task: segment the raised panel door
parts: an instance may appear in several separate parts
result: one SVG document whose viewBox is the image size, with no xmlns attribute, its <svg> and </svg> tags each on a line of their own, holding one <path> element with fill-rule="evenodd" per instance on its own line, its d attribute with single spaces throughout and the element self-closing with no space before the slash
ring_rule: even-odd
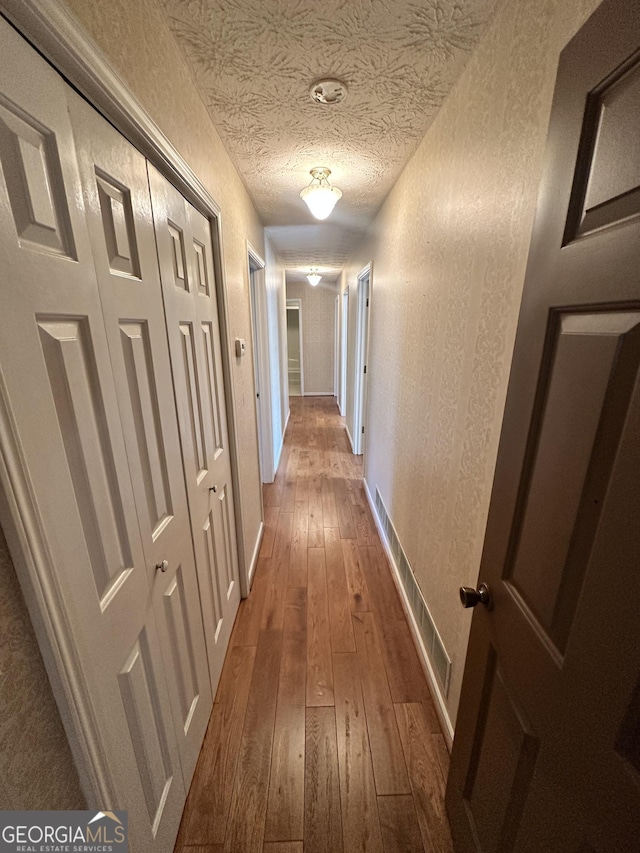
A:
<svg viewBox="0 0 640 853">
<path fill-rule="evenodd" d="M 640 503 L 640 6 L 631 0 L 605 0 L 561 55 L 535 227 L 524 290 L 480 574 L 492 592 L 493 608 L 475 608 L 447 791 L 447 805 L 457 850 L 569 853 L 624 853 L 637 848 L 640 831 L 640 778 L 638 756 L 640 662 L 637 605 L 640 594 L 638 510 Z"/>
<path fill-rule="evenodd" d="M 72 98 L 71 113 L 85 199 L 87 218 L 124 434 L 153 605 L 160 638 L 185 786 L 189 787 L 213 703 L 208 668 L 180 445 L 145 158 L 80 98 Z"/>
<path fill-rule="evenodd" d="M 0 22 L 0 266 L 3 275 L 0 290 L 0 393 L 11 416 L 13 435 L 2 439 L 19 449 L 43 547 L 37 551 L 39 578 L 62 604 L 64 626 L 57 637 L 68 648 L 89 703 L 93 729 L 103 760 L 105 800 L 89 803 L 94 808 L 128 809 L 132 851 L 171 851 L 185 796 L 155 616 L 150 606 L 150 577 L 143 550 L 104 321 L 85 218 L 82 189 L 68 109 L 70 89 L 6 22 Z M 127 224 L 121 217 L 117 226 L 118 257 L 124 258 Z"/>
<path fill-rule="evenodd" d="M 187 487 L 212 685 L 217 685 L 228 641 L 240 598 L 231 476 L 231 465 L 226 416 L 210 223 L 156 170 L 149 165 L 149 178 L 170 348 L 175 382 Z"/>
</svg>

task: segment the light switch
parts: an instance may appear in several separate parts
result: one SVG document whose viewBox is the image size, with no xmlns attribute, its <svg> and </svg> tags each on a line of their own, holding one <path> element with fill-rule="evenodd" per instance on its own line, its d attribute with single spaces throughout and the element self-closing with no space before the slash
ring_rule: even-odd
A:
<svg viewBox="0 0 640 853">
<path fill-rule="evenodd" d="M 235 341 L 235 351 L 236 357 L 241 357 L 245 355 L 246 349 L 246 344 L 244 339 L 237 338 Z"/>
</svg>

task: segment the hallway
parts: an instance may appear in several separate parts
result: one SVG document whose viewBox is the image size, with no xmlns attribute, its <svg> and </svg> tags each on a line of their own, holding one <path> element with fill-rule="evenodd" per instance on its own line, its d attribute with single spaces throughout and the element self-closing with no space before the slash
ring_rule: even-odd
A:
<svg viewBox="0 0 640 853">
<path fill-rule="evenodd" d="M 181 824 L 175 853 L 280 853 L 425 851 L 431 853 L 453 851 L 442 803 L 449 757 L 430 695 L 363 488 L 361 459 L 351 455 L 344 425 L 332 397 L 293 397 L 283 456 L 275 482 L 264 488 L 266 528 L 251 596 L 240 605 L 213 710 Z"/>
</svg>

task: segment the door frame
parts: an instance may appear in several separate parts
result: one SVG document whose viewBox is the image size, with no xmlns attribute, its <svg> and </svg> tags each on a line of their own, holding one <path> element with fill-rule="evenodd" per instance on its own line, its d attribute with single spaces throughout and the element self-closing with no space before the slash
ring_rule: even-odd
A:
<svg viewBox="0 0 640 853">
<path fill-rule="evenodd" d="M 304 367 L 303 334 L 303 316 L 302 299 L 298 298 L 286 298 L 286 311 L 293 310 L 298 310 L 299 328 L 300 362 L 300 385 L 301 391 L 300 396 L 304 397 Z M 288 322 L 287 324 L 287 339 L 288 337 Z M 288 371 L 287 373 L 287 381 L 288 379 Z"/>
<path fill-rule="evenodd" d="M 342 292 L 341 315 L 340 342 L 340 389 L 338 405 L 341 416 L 346 417 L 347 383 L 347 363 L 348 341 L 348 317 L 349 295 L 349 286 Z"/>
<path fill-rule="evenodd" d="M 268 317 L 266 300 L 265 269 L 265 261 L 247 240 L 248 274 L 248 286 L 251 308 L 251 317 L 253 368 L 256 396 L 255 401 L 256 429 L 260 460 L 261 483 L 272 483 L 275 477 L 273 447 L 273 437 L 271 399 L 271 385 L 269 351 Z"/>
<path fill-rule="evenodd" d="M 357 307 L 356 326 L 354 394 L 354 422 L 353 451 L 356 456 L 364 453 L 366 432 L 365 428 L 368 378 L 365 371 L 368 365 L 371 294 L 372 262 L 369 262 L 359 273 L 357 277 Z"/>
<path fill-rule="evenodd" d="M 339 394 L 339 362 L 340 340 L 340 295 L 336 295 L 335 300 L 334 333 L 334 384 L 333 395 L 337 398 Z"/>
<path fill-rule="evenodd" d="M 232 380 L 231 337 L 224 262 L 221 208 L 192 170 L 58 0 L 4 0 L 3 13 L 25 40 L 151 163 L 209 220 L 211 227 L 222 352 L 236 524 L 236 538 L 241 594 L 248 595 L 248 578 L 256 562 L 264 527 L 261 523 L 253 555 L 246 554 L 242 533 L 243 511 L 238 472 L 239 447 L 234 388 Z M 56 587 L 45 535 L 10 406 L 6 387 L 0 372 L 0 522 L 3 527 L 71 749 L 87 802 L 115 806 L 115 790 L 100 730 L 95 721 L 79 661 L 67 625 L 68 618 L 60 590 Z"/>
</svg>

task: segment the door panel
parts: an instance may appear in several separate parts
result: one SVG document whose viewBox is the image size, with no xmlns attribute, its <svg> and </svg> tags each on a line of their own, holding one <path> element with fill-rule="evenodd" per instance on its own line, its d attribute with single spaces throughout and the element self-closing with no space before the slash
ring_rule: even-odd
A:
<svg viewBox="0 0 640 853">
<path fill-rule="evenodd" d="M 13 419 L 45 543 L 38 556 L 40 573 L 61 598 L 71 646 L 85 685 L 116 800 L 90 804 L 98 808 L 125 808 L 129 811 L 132 850 L 169 851 L 173 844 L 185 796 L 154 614 L 149 607 L 151 578 L 142 545 L 103 316 L 85 218 L 82 189 L 68 111 L 70 90 L 34 51 L 4 22 L 0 22 L 2 49 L 0 56 L 0 267 L 4 273 L 0 290 L 0 365 L 2 390 Z"/>
<path fill-rule="evenodd" d="M 637 625 L 640 482 L 640 144 L 640 7 L 629 0 L 606 0 L 561 55 L 545 164 L 515 347 L 480 574 L 492 591 L 493 608 L 475 608 L 446 798 L 456 850 L 622 853 L 636 848 L 640 825 L 640 778 L 636 758 L 640 672 Z"/>
<path fill-rule="evenodd" d="M 123 426 L 155 616 L 158 629 L 185 787 L 189 787 L 212 707 L 212 699 L 183 472 L 160 281 L 144 157 L 81 100 L 74 98 L 71 111 L 86 204 L 86 213 Z"/>
<path fill-rule="evenodd" d="M 154 541 L 164 528 L 174 518 L 167 460 L 164 447 L 160 409 L 153 369 L 154 365 L 149 336 L 148 320 L 131 322 L 123 321 L 119 323 L 120 333 L 129 396 L 135 427 L 136 440 L 138 445 L 145 489 L 147 523 Z"/>
<path fill-rule="evenodd" d="M 212 686 L 217 684 L 240 596 L 236 550 L 230 460 L 222 372 L 222 363 L 215 291 L 215 282 L 210 224 L 150 165 L 149 176 L 171 355 L 174 372 L 188 495 Z"/>
<path fill-rule="evenodd" d="M 158 710 L 158 685 L 151 660 L 149 636 L 146 627 L 137 639 L 118 676 L 122 698 L 128 722 L 150 823 L 155 831 L 162 818 L 164 802 L 169 793 L 173 780 L 173 773 L 178 769 L 170 762 L 166 728 Z M 157 644 L 157 637 L 150 641 Z"/>
<path fill-rule="evenodd" d="M 606 396 L 620 379 L 618 367 L 619 350 L 628 335 L 635 336 L 640 328 L 640 313 L 627 312 L 575 313 L 552 311 L 549 331 L 542 359 L 545 366 L 541 374 L 538 405 L 534 408 L 529 446 L 518 500 L 521 508 L 512 535 L 512 558 L 508 558 L 504 582 L 513 584 L 543 631 L 562 653 L 568 637 L 573 613 L 577 603 L 585 564 L 582 553 L 577 560 L 571 548 L 577 526 L 589 511 L 583 497 L 598 431 L 601 425 Z"/>
<path fill-rule="evenodd" d="M 614 71 L 611 76 L 593 90 L 587 100 L 587 111 L 581 134 L 581 168 L 576 171 L 565 242 L 621 222 L 640 213 L 640 164 L 626 155 L 626 140 L 640 138 L 640 118 L 637 111 L 637 104 L 640 97 L 640 65 L 632 58 Z"/>
<path fill-rule="evenodd" d="M 95 368 L 95 353 L 91 348 L 86 319 L 59 317 L 50 321 L 41 316 L 37 324 L 52 397 L 65 450 L 97 592 L 102 609 L 107 608 L 109 600 L 126 579 L 133 566 L 133 561 L 112 449 L 105 427 L 106 417 Z"/>
<path fill-rule="evenodd" d="M 3 96 L 0 99 L 0 149 L 7 197 L 13 217 L 19 245 L 76 259 L 73 237 L 55 131 L 41 124 L 9 99 Z"/>
</svg>

